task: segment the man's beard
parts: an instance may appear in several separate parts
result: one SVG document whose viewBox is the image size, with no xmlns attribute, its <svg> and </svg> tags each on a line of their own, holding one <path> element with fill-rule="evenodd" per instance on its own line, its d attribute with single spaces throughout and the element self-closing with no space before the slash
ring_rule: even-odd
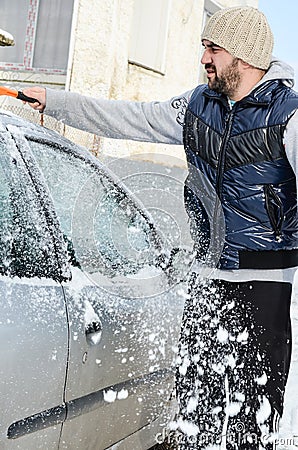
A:
<svg viewBox="0 0 298 450">
<path fill-rule="evenodd" d="M 231 98 L 236 91 L 240 84 L 241 76 L 238 67 L 238 59 L 235 57 L 231 64 L 225 68 L 220 76 L 218 76 L 215 66 L 211 64 L 207 64 L 204 68 L 211 68 L 215 71 L 215 76 L 214 80 L 209 80 L 208 83 L 209 88 L 218 93 L 226 95 Z"/>
</svg>

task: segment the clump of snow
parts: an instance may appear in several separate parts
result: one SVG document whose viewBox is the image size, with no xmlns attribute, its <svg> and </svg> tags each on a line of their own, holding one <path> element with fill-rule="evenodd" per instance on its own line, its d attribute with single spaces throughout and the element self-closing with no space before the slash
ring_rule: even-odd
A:
<svg viewBox="0 0 298 450">
<path fill-rule="evenodd" d="M 224 327 L 219 326 L 219 328 L 217 332 L 217 337 L 218 341 L 222 343 L 227 341 L 229 336 L 229 335 L 228 331 L 223 328 Z"/>
<path fill-rule="evenodd" d="M 197 354 L 195 354 L 192 359 L 194 362 L 198 363 L 201 359 L 201 354 L 199 353 Z"/>
<path fill-rule="evenodd" d="M 271 406 L 269 400 L 264 396 L 259 396 L 258 398 L 260 403 L 260 407 L 256 415 L 258 425 L 259 424 L 261 424 L 265 422 L 269 417 L 271 413 Z"/>
<path fill-rule="evenodd" d="M 161 355 L 165 358 L 165 345 L 160 345 L 158 348 L 159 351 Z"/>
<path fill-rule="evenodd" d="M 148 338 L 150 342 L 154 342 L 156 335 L 155 333 L 151 333 L 148 337 Z"/>
<path fill-rule="evenodd" d="M 190 413 L 194 412 L 196 410 L 198 403 L 198 397 L 191 397 L 188 402 L 187 407 L 187 412 Z"/>
<path fill-rule="evenodd" d="M 190 363 L 189 359 L 186 355 L 183 359 L 183 362 L 181 366 L 180 364 L 179 371 L 181 375 L 186 375 L 187 371 L 188 366 L 189 368 Z"/>
<path fill-rule="evenodd" d="M 143 280 L 144 279 L 148 279 L 153 278 L 162 274 L 162 270 L 159 268 L 155 266 L 144 266 L 146 267 L 142 267 L 138 272 L 133 274 L 133 273 L 127 275 L 127 278 L 135 279 L 139 279 Z"/>
<path fill-rule="evenodd" d="M 182 420 L 178 422 L 179 426 L 179 427 L 183 433 L 189 436 L 195 436 L 200 432 L 200 428 L 196 425 L 191 422 L 184 420 L 183 422 Z"/>
<path fill-rule="evenodd" d="M 248 333 L 247 329 L 246 328 L 243 332 L 238 334 L 237 338 L 237 342 L 243 342 L 243 343 L 247 342 L 249 334 Z"/>
<path fill-rule="evenodd" d="M 230 402 L 227 408 L 227 414 L 232 417 L 236 415 L 240 412 L 242 404 L 243 403 L 237 402 Z"/>
<path fill-rule="evenodd" d="M 128 390 L 124 388 L 117 392 L 112 389 L 110 389 L 104 392 L 103 396 L 105 401 L 109 403 L 113 403 L 116 399 L 121 400 L 126 399 L 128 396 Z"/>
<path fill-rule="evenodd" d="M 190 298 L 190 295 L 186 290 L 180 289 L 177 291 L 177 295 L 181 296 L 181 297 L 186 299 Z"/>
<path fill-rule="evenodd" d="M 117 397 L 117 392 L 116 392 L 111 389 L 107 391 L 104 391 L 104 392 L 103 396 L 105 401 L 109 403 L 111 403 L 115 401 Z"/>
<path fill-rule="evenodd" d="M 222 407 L 220 406 L 218 406 L 212 409 L 212 413 L 213 415 L 217 415 L 222 411 Z"/>
<path fill-rule="evenodd" d="M 255 381 L 258 382 L 256 383 L 260 385 L 264 385 L 266 384 L 268 379 L 266 374 L 265 371 L 262 375 L 262 376 L 256 378 Z"/>
<path fill-rule="evenodd" d="M 99 317 L 97 313 L 95 312 L 93 307 L 89 301 L 87 300 L 84 301 L 85 311 L 84 316 L 85 326 L 93 322 L 99 322 Z"/>
<path fill-rule="evenodd" d="M 123 389 L 119 391 L 117 395 L 117 397 L 119 400 L 126 399 L 128 396 L 128 391 L 125 389 Z"/>
<path fill-rule="evenodd" d="M 223 364 L 219 363 L 218 364 L 214 364 L 213 363 L 212 368 L 216 373 L 220 374 L 224 374 L 225 372 L 225 366 Z"/>
<path fill-rule="evenodd" d="M 236 361 L 235 357 L 231 354 L 229 355 L 228 355 L 226 359 L 227 365 L 231 367 L 231 368 L 235 368 L 236 366 Z"/>
<path fill-rule="evenodd" d="M 115 349 L 115 353 L 126 353 L 128 350 L 128 348 L 122 348 L 118 349 Z"/>
<path fill-rule="evenodd" d="M 238 392 L 234 394 L 235 399 L 236 399 L 241 402 L 244 402 L 245 400 L 245 395 L 243 393 L 239 392 Z"/>
</svg>

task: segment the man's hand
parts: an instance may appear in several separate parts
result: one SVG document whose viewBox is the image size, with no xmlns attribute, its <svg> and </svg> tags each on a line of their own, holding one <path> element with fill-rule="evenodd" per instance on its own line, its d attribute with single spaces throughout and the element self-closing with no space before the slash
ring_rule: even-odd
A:
<svg viewBox="0 0 298 450">
<path fill-rule="evenodd" d="M 36 86 L 31 88 L 26 88 L 22 91 L 26 96 L 34 98 L 38 100 L 38 102 L 32 103 L 28 103 L 33 109 L 43 112 L 46 106 L 46 89 L 41 87 Z M 27 102 L 25 102 L 23 103 L 27 103 Z"/>
</svg>

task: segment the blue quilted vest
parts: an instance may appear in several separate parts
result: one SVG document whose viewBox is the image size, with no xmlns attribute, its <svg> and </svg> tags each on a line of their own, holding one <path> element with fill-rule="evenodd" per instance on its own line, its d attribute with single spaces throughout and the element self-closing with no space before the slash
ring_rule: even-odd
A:
<svg viewBox="0 0 298 450">
<path fill-rule="evenodd" d="M 283 143 L 283 136 L 288 121 L 298 107 L 298 95 L 278 80 L 266 82 L 240 101 L 231 109 L 225 96 L 216 93 L 204 85 L 198 86 L 192 95 L 186 111 L 184 126 L 184 143 L 189 169 L 189 173 L 185 186 L 185 205 L 190 218 L 192 234 L 199 259 L 204 259 L 216 240 L 222 240 L 221 250 L 216 262 L 217 267 L 223 269 L 254 268 L 283 268 L 298 265 L 298 230 L 296 180 L 294 173 L 287 159 Z"/>
</svg>

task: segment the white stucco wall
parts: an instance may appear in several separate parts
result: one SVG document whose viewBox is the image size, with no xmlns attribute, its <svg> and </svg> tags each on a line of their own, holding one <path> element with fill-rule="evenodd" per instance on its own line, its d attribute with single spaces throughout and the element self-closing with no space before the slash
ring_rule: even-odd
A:
<svg viewBox="0 0 298 450">
<path fill-rule="evenodd" d="M 73 35 L 73 54 L 69 70 L 68 86 L 70 90 L 87 94 L 95 97 L 102 96 L 115 99 L 148 100 L 164 100 L 194 87 L 198 82 L 199 61 L 201 46 L 200 38 L 203 16 L 204 0 L 172 0 L 169 21 L 166 58 L 166 67 L 164 75 L 128 63 L 129 43 L 134 6 L 134 0 L 77 0 L 76 22 Z M 184 165 L 184 153 L 182 148 L 174 146 L 155 145 L 100 139 L 100 151 L 106 154 L 125 155 L 145 152 L 156 154 L 151 159 L 159 158 L 158 154 L 171 153 L 181 159 L 181 165 Z M 257 6 L 259 0 L 253 0 L 245 2 L 237 0 L 224 0 L 220 2 L 224 6 L 231 6 L 242 4 Z"/>
</svg>

